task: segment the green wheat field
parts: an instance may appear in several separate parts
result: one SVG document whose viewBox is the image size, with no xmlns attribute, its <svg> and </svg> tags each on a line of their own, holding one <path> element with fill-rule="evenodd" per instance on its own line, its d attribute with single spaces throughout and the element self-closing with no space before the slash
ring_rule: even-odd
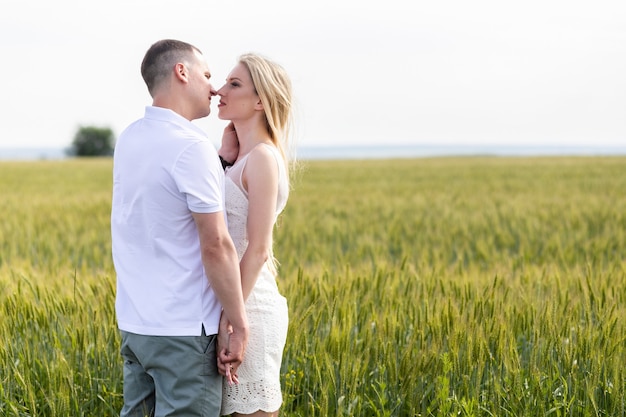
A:
<svg viewBox="0 0 626 417">
<path fill-rule="evenodd" d="M 275 232 L 275 254 L 281 263 L 279 285 L 289 302 L 290 324 L 282 371 L 285 416 L 626 416 L 626 157 L 441 157 L 358 161 L 304 161 L 297 172 L 290 201 Z M 115 277 L 110 254 L 109 223 L 112 163 L 110 159 L 77 159 L 64 161 L 0 162 L 0 416 L 117 416 L 122 403 L 122 367 L 114 310 Z"/>
</svg>

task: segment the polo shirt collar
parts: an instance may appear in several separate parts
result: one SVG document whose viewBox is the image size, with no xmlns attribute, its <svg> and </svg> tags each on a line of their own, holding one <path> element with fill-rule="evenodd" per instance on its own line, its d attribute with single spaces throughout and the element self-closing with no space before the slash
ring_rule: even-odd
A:
<svg viewBox="0 0 626 417">
<path fill-rule="evenodd" d="M 205 132 L 193 123 L 177 113 L 170 109 L 161 107 L 153 106 L 145 106 L 145 118 L 150 119 L 158 120 L 168 122 L 181 126 L 185 128 L 192 129 L 204 137 L 207 136 Z"/>
</svg>

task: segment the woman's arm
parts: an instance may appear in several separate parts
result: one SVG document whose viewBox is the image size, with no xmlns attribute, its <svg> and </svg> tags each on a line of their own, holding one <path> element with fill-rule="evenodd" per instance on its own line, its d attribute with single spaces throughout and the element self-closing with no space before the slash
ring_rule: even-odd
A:
<svg viewBox="0 0 626 417">
<path fill-rule="evenodd" d="M 240 262 L 243 297 L 247 299 L 264 264 L 272 254 L 272 239 L 278 191 L 278 181 L 279 173 L 276 159 L 271 150 L 264 146 L 257 146 L 250 154 L 243 173 L 243 186 L 247 189 L 248 195 L 249 207 L 247 224 L 248 246 Z"/>
</svg>

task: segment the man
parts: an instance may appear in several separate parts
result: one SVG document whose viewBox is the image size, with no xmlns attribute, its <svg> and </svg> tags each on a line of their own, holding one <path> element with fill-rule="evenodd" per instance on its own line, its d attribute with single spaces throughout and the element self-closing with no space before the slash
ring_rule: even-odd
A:
<svg viewBox="0 0 626 417">
<path fill-rule="evenodd" d="M 190 44 L 175 40 L 161 40 L 151 46 L 143 59 L 141 72 L 153 100 L 152 106 L 146 106 L 145 116 L 129 126 L 119 137 L 114 154 L 112 211 L 111 217 L 112 251 L 117 277 L 116 311 L 121 337 L 121 352 L 124 362 L 124 405 L 120 416 L 219 416 L 222 379 L 217 370 L 216 337 L 221 310 L 232 327 L 227 351 L 219 352 L 221 362 L 228 363 L 234 374 L 243 357 L 248 335 L 248 325 L 243 301 L 237 255 L 226 226 L 223 195 L 224 176 L 217 153 L 202 131 L 190 121 L 209 116 L 211 99 L 216 93 L 210 83 L 210 70 L 200 50 Z"/>
</svg>

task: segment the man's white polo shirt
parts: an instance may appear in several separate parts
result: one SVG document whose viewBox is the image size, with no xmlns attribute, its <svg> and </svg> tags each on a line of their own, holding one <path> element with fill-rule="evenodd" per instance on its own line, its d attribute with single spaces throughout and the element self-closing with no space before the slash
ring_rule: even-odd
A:
<svg viewBox="0 0 626 417">
<path fill-rule="evenodd" d="M 117 276 L 116 310 L 119 329 L 137 334 L 163 336 L 198 336 L 203 324 L 207 334 L 216 334 L 221 308 L 209 285 L 202 264 L 198 234 L 191 212 L 208 213 L 224 211 L 224 175 L 215 149 L 201 129 L 171 110 L 148 106 L 144 117 L 130 125 L 120 136 L 115 147 L 114 157 L 111 225 L 113 258 Z"/>
</svg>

